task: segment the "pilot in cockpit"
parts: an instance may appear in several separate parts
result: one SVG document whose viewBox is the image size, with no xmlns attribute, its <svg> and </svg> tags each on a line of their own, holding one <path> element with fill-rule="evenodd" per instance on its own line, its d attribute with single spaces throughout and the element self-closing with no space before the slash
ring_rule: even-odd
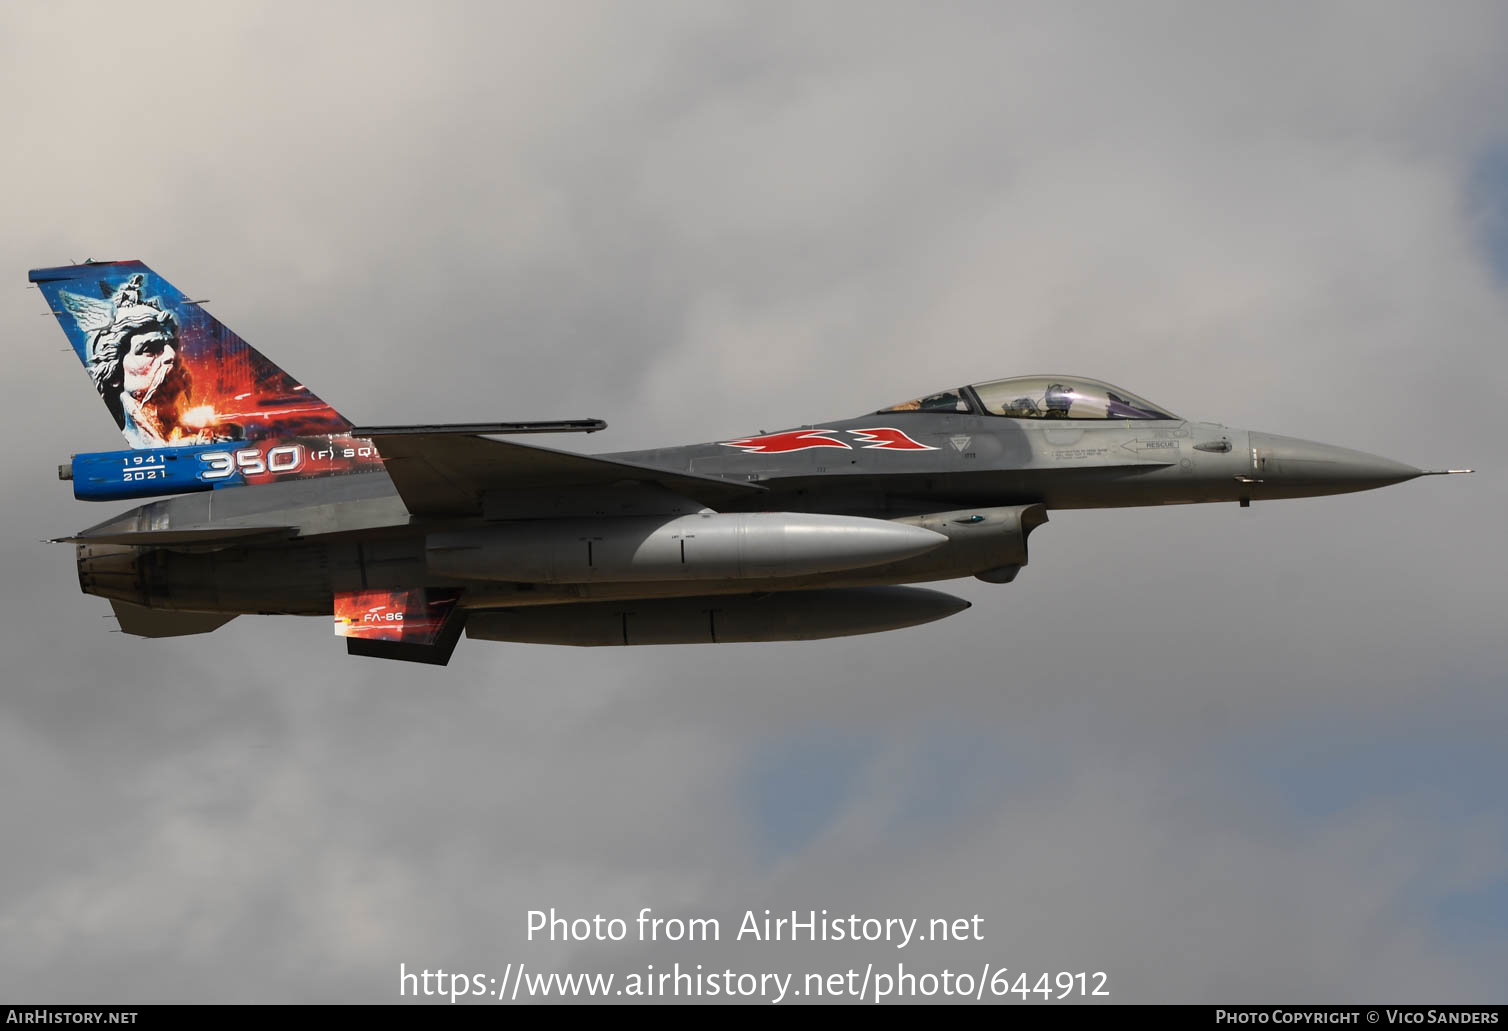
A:
<svg viewBox="0 0 1508 1031">
<path fill-rule="evenodd" d="M 1065 419 L 1069 418 L 1069 411 L 1074 398 L 1074 392 L 1072 387 L 1059 383 L 1052 383 L 1046 388 L 1044 417 Z"/>
</svg>

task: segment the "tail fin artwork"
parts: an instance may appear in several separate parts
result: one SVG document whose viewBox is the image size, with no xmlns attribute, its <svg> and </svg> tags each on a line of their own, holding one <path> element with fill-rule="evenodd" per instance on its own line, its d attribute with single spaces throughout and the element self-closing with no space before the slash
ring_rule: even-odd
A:
<svg viewBox="0 0 1508 1031">
<path fill-rule="evenodd" d="M 351 422 L 219 322 L 200 305 L 138 260 L 31 270 L 30 280 L 40 288 L 131 450 L 75 456 L 72 473 L 78 498 L 106 500 L 265 482 L 272 479 L 335 475 L 379 469 L 382 462 L 371 442 L 350 436 Z"/>
<path fill-rule="evenodd" d="M 164 279 L 137 260 L 35 270 L 29 276 L 41 289 L 130 447 L 142 449 L 242 440 L 336 434 L 351 428 L 347 420 Z"/>
</svg>

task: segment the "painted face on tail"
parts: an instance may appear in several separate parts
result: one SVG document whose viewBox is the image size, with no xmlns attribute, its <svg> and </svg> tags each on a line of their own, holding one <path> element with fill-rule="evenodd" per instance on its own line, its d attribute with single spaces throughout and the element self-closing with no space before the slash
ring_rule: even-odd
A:
<svg viewBox="0 0 1508 1031">
<path fill-rule="evenodd" d="M 180 360 L 180 345 L 174 323 L 158 321 L 130 334 L 120 343 L 120 398 L 122 414 L 127 417 L 141 439 L 152 444 L 169 444 L 196 433 L 198 428 L 181 425 L 180 417 L 189 400 L 191 379 Z"/>
<path fill-rule="evenodd" d="M 130 340 L 128 349 L 123 358 L 124 391 L 140 405 L 155 399 L 164 399 L 175 392 L 175 388 L 183 379 L 175 337 L 163 332 L 153 332 L 137 335 Z"/>
</svg>

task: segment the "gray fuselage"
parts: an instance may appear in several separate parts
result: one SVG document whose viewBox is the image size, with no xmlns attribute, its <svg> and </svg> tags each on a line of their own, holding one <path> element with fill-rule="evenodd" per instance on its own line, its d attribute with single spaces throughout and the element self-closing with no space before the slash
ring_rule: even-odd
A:
<svg viewBox="0 0 1508 1031">
<path fill-rule="evenodd" d="M 420 586 L 462 586 L 466 609 L 915 583 L 971 576 L 1006 582 L 1026 561 L 1026 536 L 1046 518 L 1045 510 L 1268 500 L 1366 490 L 1419 476 L 1422 470 L 1371 455 L 1301 440 L 1175 419 L 1023 419 L 961 412 L 889 411 L 734 440 L 601 456 L 657 469 L 745 483 L 764 488 L 719 507 L 722 512 L 818 513 L 903 521 L 944 535 L 949 543 L 923 555 L 856 569 L 736 578 L 621 579 L 578 577 L 575 583 L 460 575 L 454 560 L 439 564 L 426 550 L 427 542 L 459 533 L 537 531 L 542 519 L 579 526 L 598 519 L 610 540 L 614 527 L 684 518 L 705 506 L 651 490 L 638 499 L 627 484 L 615 509 L 605 512 L 597 490 L 581 495 L 538 487 L 505 494 L 482 515 L 440 519 L 413 518 L 384 471 L 218 490 L 155 501 L 85 531 L 80 537 L 290 527 L 279 539 L 256 536 L 212 546 L 135 547 L 112 543 L 79 544 L 80 579 L 85 591 L 151 607 L 196 611 L 329 614 L 334 591 Z"/>
</svg>

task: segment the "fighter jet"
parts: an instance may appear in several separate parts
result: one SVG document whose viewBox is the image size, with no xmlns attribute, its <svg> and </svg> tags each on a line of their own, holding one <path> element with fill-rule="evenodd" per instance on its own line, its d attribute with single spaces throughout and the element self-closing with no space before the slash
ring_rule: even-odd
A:
<svg viewBox="0 0 1508 1031">
<path fill-rule="evenodd" d="M 806 640 L 870 633 L 931 622 L 970 607 L 962 598 L 910 585 L 966 577 L 1005 585 L 1028 563 L 1028 538 L 1053 509 L 1266 501 L 1366 490 L 1433 474 L 1386 458 L 1295 438 L 1192 421 L 1120 387 L 1072 374 L 977 381 L 848 418 L 658 450 L 584 456 L 496 437 L 531 433 L 600 431 L 602 420 L 357 427 L 140 261 L 41 268 L 31 272 L 129 447 L 75 455 L 58 472 L 82 501 L 159 498 L 61 540 L 74 545 L 81 590 L 108 599 L 124 633 L 150 638 L 208 633 L 242 614 L 300 614 L 328 618 L 352 654 L 444 665 L 459 638 L 588 646 Z"/>
</svg>

